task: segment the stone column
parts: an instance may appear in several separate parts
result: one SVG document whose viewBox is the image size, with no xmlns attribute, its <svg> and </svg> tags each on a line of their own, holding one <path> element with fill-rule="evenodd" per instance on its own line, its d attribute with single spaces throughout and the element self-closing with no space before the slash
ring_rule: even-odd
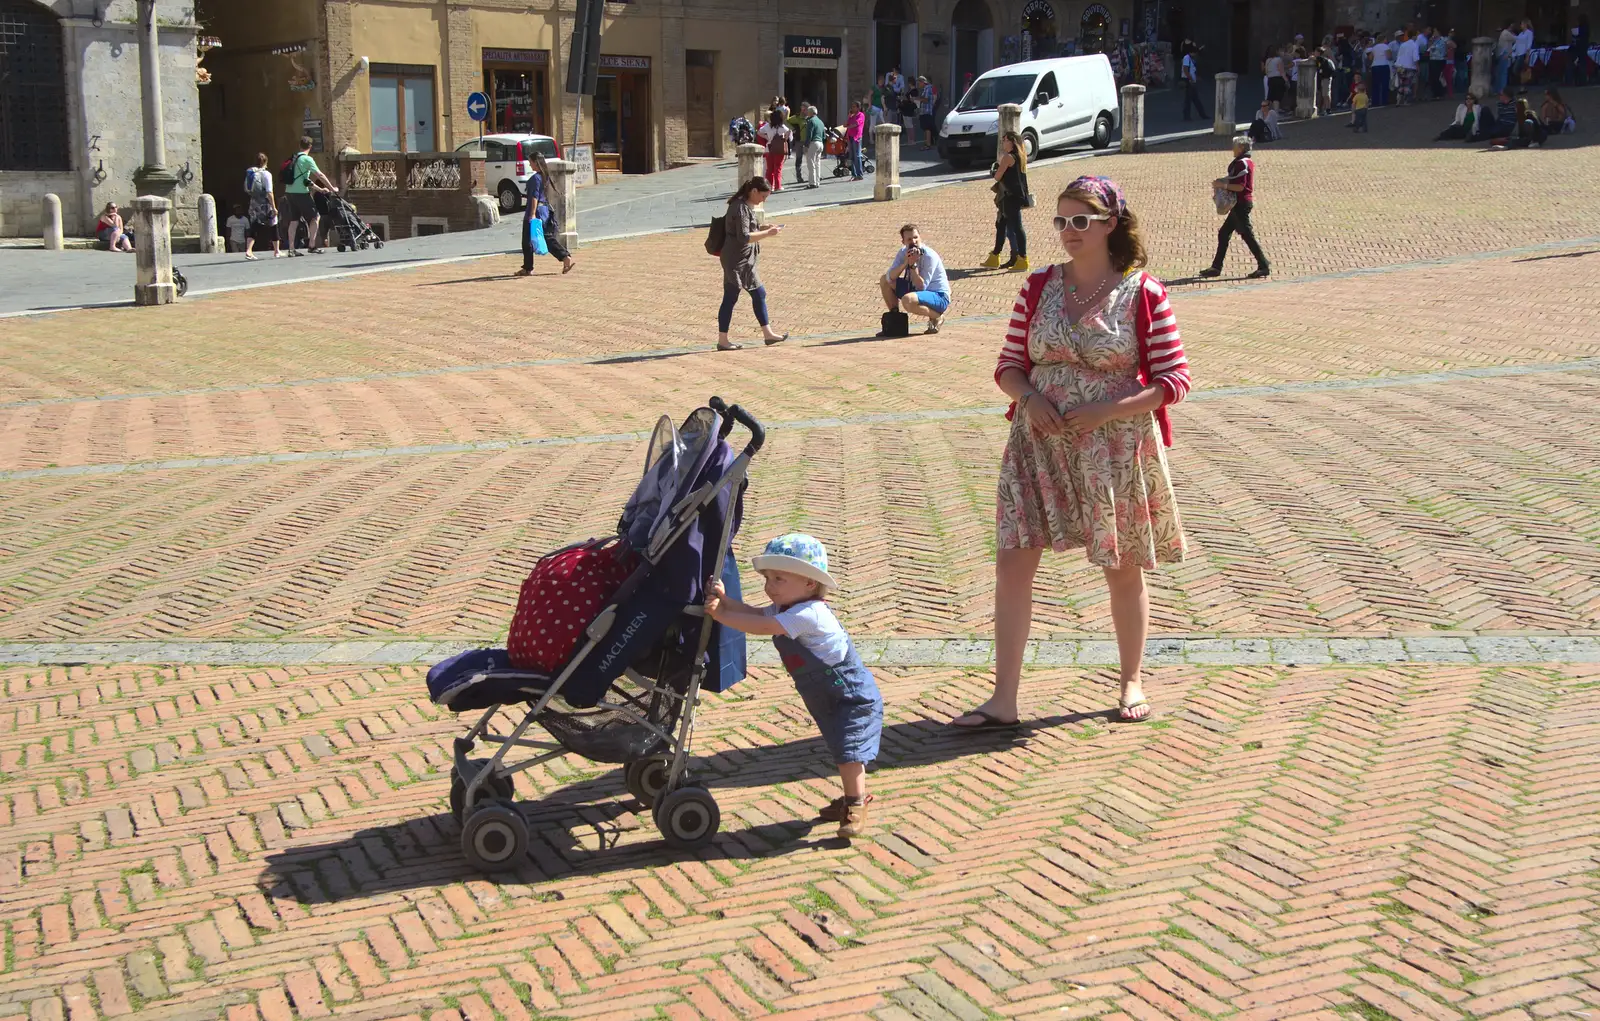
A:
<svg viewBox="0 0 1600 1021">
<path fill-rule="evenodd" d="M 1294 62 L 1297 70 L 1295 116 L 1301 119 L 1310 119 L 1316 116 L 1317 75 L 1316 68 L 1316 60 L 1309 59 L 1299 59 Z"/>
<path fill-rule="evenodd" d="M 1469 91 L 1481 101 L 1488 99 L 1494 94 L 1493 83 L 1496 40 L 1488 37 L 1477 37 L 1472 40 L 1472 53 L 1469 68 Z"/>
<path fill-rule="evenodd" d="M 199 237 L 200 252 L 204 254 L 214 254 L 224 249 L 217 231 L 217 216 L 215 200 L 210 194 L 202 194 L 198 201 Z"/>
<path fill-rule="evenodd" d="M 146 195 L 133 199 L 136 265 L 135 304 L 141 306 L 172 304 L 177 296 L 172 273 L 170 228 L 170 201 L 165 197 Z"/>
<path fill-rule="evenodd" d="M 1144 132 L 1146 87 L 1138 84 L 1129 84 L 1121 88 L 1121 116 L 1122 134 L 1120 150 L 1123 153 L 1140 153 L 1145 151 L 1145 137 Z"/>
<path fill-rule="evenodd" d="M 1215 75 L 1215 100 L 1213 134 L 1232 138 L 1236 130 L 1236 118 L 1237 74 L 1233 72 L 1220 72 Z"/>
<path fill-rule="evenodd" d="M 50 192 L 43 197 L 43 226 L 42 235 L 43 245 L 46 250 L 61 251 L 64 247 L 64 238 L 60 197 Z"/>
<path fill-rule="evenodd" d="M 763 158 L 766 150 L 764 146 L 756 143 L 748 143 L 737 146 L 737 175 L 736 190 L 754 177 L 759 176 L 764 172 Z"/>
<path fill-rule="evenodd" d="M 1020 133 L 1021 127 L 1022 107 L 1017 104 L 1004 104 L 999 107 L 998 114 L 998 124 L 996 142 L 996 159 L 998 159 L 1000 137 L 1009 132 Z"/>
<path fill-rule="evenodd" d="M 165 165 L 164 118 L 162 109 L 158 31 L 154 0 L 139 0 L 137 32 L 139 45 L 144 163 L 133 175 L 138 195 L 134 202 L 136 213 L 135 241 L 137 266 L 135 303 L 139 305 L 167 304 L 175 300 L 171 261 L 170 226 L 171 197 L 180 182 Z"/>
<path fill-rule="evenodd" d="M 901 191 L 900 178 L 900 149 L 899 140 L 902 130 L 899 125 L 884 123 L 875 128 L 875 143 L 877 147 L 876 168 L 874 182 L 874 199 L 878 201 L 890 201 L 898 199 Z"/>
<path fill-rule="evenodd" d="M 566 160 L 546 160 L 551 180 L 546 195 L 553 212 L 560 222 L 561 230 L 558 236 L 564 246 L 571 250 L 578 246 L 576 164 Z"/>
</svg>

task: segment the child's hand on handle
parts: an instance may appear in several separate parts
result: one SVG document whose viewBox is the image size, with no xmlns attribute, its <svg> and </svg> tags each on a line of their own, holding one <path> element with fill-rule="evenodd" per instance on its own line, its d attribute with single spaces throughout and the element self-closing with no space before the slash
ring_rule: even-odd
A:
<svg viewBox="0 0 1600 1021">
<path fill-rule="evenodd" d="M 715 620 L 726 595 L 725 586 L 720 579 L 713 578 L 708 579 L 705 603 L 705 611 Z"/>
</svg>

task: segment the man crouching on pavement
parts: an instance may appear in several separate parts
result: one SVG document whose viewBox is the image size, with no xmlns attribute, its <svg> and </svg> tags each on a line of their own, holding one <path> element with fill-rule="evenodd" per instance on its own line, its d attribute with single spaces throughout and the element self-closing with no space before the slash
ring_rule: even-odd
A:
<svg viewBox="0 0 1600 1021">
<path fill-rule="evenodd" d="M 923 244 L 917 224 L 907 224 L 900 229 L 902 246 L 888 270 L 880 279 L 880 289 L 889 312 L 899 310 L 929 319 L 926 334 L 937 334 L 951 303 L 949 283 L 942 260 L 933 249 Z M 880 332 L 879 336 L 887 336 L 888 332 Z"/>
</svg>

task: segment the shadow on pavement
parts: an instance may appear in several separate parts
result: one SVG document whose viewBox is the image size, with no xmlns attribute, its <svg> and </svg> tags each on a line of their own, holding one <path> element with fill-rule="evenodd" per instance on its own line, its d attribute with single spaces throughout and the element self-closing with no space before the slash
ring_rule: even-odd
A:
<svg viewBox="0 0 1600 1021">
<path fill-rule="evenodd" d="M 422 282 L 417 284 L 418 287 L 433 287 L 496 281 L 514 279 L 518 276 L 516 270 L 501 274 L 494 274 L 450 280 Z"/>
<path fill-rule="evenodd" d="M 596 874 L 665 864 L 691 857 L 707 860 L 767 857 L 819 846 L 840 846 L 829 823 L 824 825 L 825 838 L 810 837 L 819 822 L 809 818 L 721 831 L 709 846 L 697 852 L 674 852 L 660 838 L 621 847 L 622 835 L 644 827 L 654 834 L 654 825 L 642 804 L 623 794 L 622 769 L 617 769 L 557 790 L 538 802 L 516 802 L 532 833 L 529 863 L 503 877 L 508 881 L 541 882 L 569 873 Z M 280 894 L 308 904 L 328 903 L 354 897 L 434 887 L 482 877 L 460 854 L 460 826 L 447 811 L 358 831 L 346 839 L 278 850 L 269 854 L 258 880 L 265 890 L 278 886 Z M 972 754 L 1008 749 L 1033 731 L 1095 720 L 1115 721 L 1115 710 L 1065 714 L 1025 722 L 1017 730 L 961 733 L 932 720 L 886 725 L 877 770 L 937 765 Z M 694 781 L 712 790 L 755 787 L 833 776 L 821 738 L 807 738 L 752 752 L 736 750 L 693 762 Z M 440 775 L 435 797 L 442 801 L 448 793 L 448 780 Z M 593 828 L 583 844 L 571 832 Z"/>
<path fill-rule="evenodd" d="M 1559 253 L 1526 257 L 1512 260 L 1514 262 L 1520 263 L 1556 259 L 1566 259 L 1577 258 L 1589 255 L 1600 254 L 1600 249 L 1590 249 L 1582 251 Z"/>
</svg>

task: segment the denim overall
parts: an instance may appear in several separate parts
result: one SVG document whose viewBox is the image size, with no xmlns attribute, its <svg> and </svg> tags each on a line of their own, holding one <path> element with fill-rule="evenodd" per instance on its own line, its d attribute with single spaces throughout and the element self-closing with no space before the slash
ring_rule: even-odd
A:
<svg viewBox="0 0 1600 1021">
<path fill-rule="evenodd" d="M 824 663 L 796 640 L 781 634 L 772 637 L 781 658 L 808 710 L 813 717 L 836 764 L 853 762 L 870 763 L 877 758 L 882 727 L 883 701 L 873 676 L 864 665 L 850 641 L 844 661 L 832 667 Z"/>
</svg>

